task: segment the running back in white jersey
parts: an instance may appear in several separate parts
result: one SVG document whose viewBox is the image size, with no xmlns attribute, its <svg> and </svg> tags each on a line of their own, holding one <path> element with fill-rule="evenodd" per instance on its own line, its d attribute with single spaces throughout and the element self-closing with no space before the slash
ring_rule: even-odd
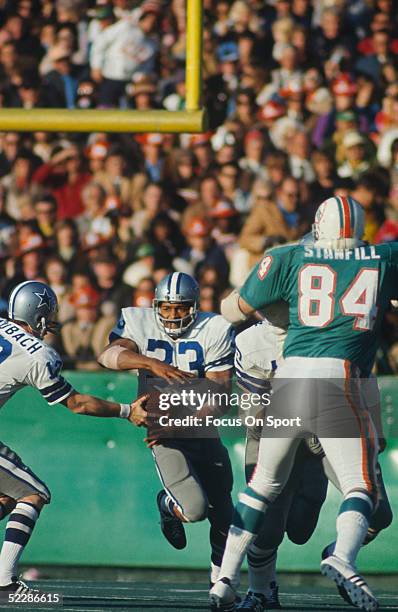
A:
<svg viewBox="0 0 398 612">
<path fill-rule="evenodd" d="M 60 374 L 62 367 L 62 361 L 56 351 L 34 336 L 25 331 L 22 327 L 13 322 L 0 318 L 0 407 L 15 393 L 20 389 L 26 386 L 36 387 L 50 405 L 58 403 L 68 397 L 74 389 Z"/>
<path fill-rule="evenodd" d="M 180 337 L 173 339 L 159 326 L 152 308 L 127 307 L 122 310 L 120 319 L 110 334 L 110 341 L 120 338 L 128 338 L 136 343 L 140 354 L 157 359 L 203 378 L 207 372 L 220 372 L 233 367 L 234 340 L 234 334 L 232 326 L 219 314 L 199 312 L 193 325 Z"/>
<path fill-rule="evenodd" d="M 278 366 L 282 363 L 283 357 L 282 358 L 283 346 L 287 332 L 282 328 L 272 325 L 267 321 L 262 321 L 245 330 L 236 336 L 235 370 L 238 384 L 246 390 L 251 392 L 258 393 L 268 386 L 267 380 L 272 377 Z"/>
</svg>

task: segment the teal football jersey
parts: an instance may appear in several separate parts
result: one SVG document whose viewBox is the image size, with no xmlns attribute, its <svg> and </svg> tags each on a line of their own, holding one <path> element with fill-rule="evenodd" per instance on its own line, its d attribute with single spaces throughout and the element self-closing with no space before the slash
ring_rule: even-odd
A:
<svg viewBox="0 0 398 612">
<path fill-rule="evenodd" d="M 253 308 L 260 309 L 278 300 L 285 300 L 289 305 L 290 322 L 283 356 L 330 357 L 346 359 L 360 368 L 364 376 L 371 370 L 378 345 L 378 336 L 383 316 L 391 301 L 398 298 L 398 242 L 374 246 L 362 246 L 352 249 L 339 250 L 303 245 L 293 245 L 277 247 L 268 251 L 260 262 L 251 272 L 240 292 L 241 297 Z"/>
</svg>

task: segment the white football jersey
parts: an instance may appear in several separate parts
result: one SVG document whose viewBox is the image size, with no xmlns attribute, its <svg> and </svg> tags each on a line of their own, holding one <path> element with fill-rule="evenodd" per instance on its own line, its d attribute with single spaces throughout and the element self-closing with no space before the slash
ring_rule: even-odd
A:
<svg viewBox="0 0 398 612">
<path fill-rule="evenodd" d="M 268 387 L 268 380 L 273 374 L 282 361 L 283 346 L 287 332 L 282 328 L 276 327 L 272 325 L 267 321 L 262 321 L 245 330 L 236 336 L 235 342 L 236 346 L 235 361 L 236 376 L 238 384 L 246 390 L 252 392 L 258 393 L 263 389 Z"/>
<path fill-rule="evenodd" d="M 234 334 L 232 326 L 219 314 L 199 312 L 192 326 L 180 337 L 172 339 L 157 322 L 153 308 L 129 307 L 122 310 L 120 319 L 110 334 L 110 341 L 120 338 L 127 338 L 133 340 L 137 345 L 140 354 L 157 359 L 174 366 L 184 371 L 191 372 L 200 377 L 204 376 L 207 372 L 220 372 L 233 367 L 234 340 Z"/>
<path fill-rule="evenodd" d="M 57 352 L 39 339 L 25 331 L 22 327 L 13 322 L 0 318 L 0 407 L 15 393 L 20 389 L 26 386 L 36 387 L 50 405 L 56 404 L 69 396 L 73 390 L 72 386 L 61 376 L 62 362 Z"/>
</svg>

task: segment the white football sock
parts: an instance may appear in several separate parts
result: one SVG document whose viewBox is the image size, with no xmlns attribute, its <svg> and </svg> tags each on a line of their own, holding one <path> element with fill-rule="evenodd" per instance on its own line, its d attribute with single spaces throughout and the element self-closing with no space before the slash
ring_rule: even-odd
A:
<svg viewBox="0 0 398 612">
<path fill-rule="evenodd" d="M 220 575 L 220 566 L 215 565 L 212 561 L 211 563 L 210 572 L 210 581 L 211 583 L 215 583 L 218 579 Z"/>
<path fill-rule="evenodd" d="M 230 529 L 224 554 L 220 574 L 220 578 L 227 577 L 229 578 L 234 589 L 238 588 L 240 581 L 240 570 L 248 548 L 255 538 L 256 535 L 233 525 Z"/>
<path fill-rule="evenodd" d="M 32 532 L 39 514 L 36 508 L 29 503 L 19 502 L 15 507 L 9 517 L 6 527 L 4 542 L 0 554 L 0 586 L 4 586 L 10 584 L 17 571 L 17 564 L 28 541 Z"/>
<path fill-rule="evenodd" d="M 266 550 L 258 548 L 255 544 L 252 544 L 249 549 L 248 554 L 248 564 L 249 586 L 249 590 L 254 592 L 263 594 L 267 598 L 270 593 L 270 583 L 276 580 L 275 570 L 276 564 L 276 548 Z"/>
<path fill-rule="evenodd" d="M 342 511 L 337 518 L 336 524 L 337 532 L 337 537 L 335 549 L 333 554 L 347 563 L 355 566 L 356 558 L 366 536 L 368 529 L 369 523 L 368 519 L 360 509 L 361 503 L 367 515 L 371 513 L 372 503 L 370 499 L 366 494 L 359 492 L 355 492 L 348 495 L 344 501 L 342 507 L 348 501 L 352 503 L 353 509 Z M 357 503 L 358 509 L 354 509 Z"/>
</svg>

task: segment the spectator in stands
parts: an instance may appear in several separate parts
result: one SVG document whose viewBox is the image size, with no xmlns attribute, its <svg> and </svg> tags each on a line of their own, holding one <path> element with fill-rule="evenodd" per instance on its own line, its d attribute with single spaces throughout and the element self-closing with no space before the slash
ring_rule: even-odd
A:
<svg viewBox="0 0 398 612">
<path fill-rule="evenodd" d="M 96 357 L 103 349 L 108 341 L 109 334 L 116 322 L 116 317 L 108 315 L 102 316 L 98 318 L 97 310 L 99 302 L 99 297 L 97 292 L 90 286 L 85 286 L 73 292 L 70 299 L 75 311 L 75 318 L 63 326 L 61 331 L 62 339 L 66 354 L 72 361 L 76 369 L 88 371 L 92 371 L 100 369 Z"/>
<path fill-rule="evenodd" d="M 101 305 L 106 302 L 111 304 L 112 313 L 116 318 L 121 308 L 131 304 L 132 292 L 131 287 L 124 285 L 121 280 L 117 262 L 114 258 L 107 256 L 102 256 L 91 263 L 95 284 L 95 288 L 99 296 L 99 304 Z M 109 313 L 109 308 L 107 312 Z"/>
<path fill-rule="evenodd" d="M 56 252 L 67 266 L 68 270 L 68 277 L 70 278 L 77 264 L 79 247 L 79 237 L 76 223 L 71 219 L 65 219 L 61 221 L 58 221 L 55 227 Z"/>
<path fill-rule="evenodd" d="M 276 235 L 281 235 L 288 239 L 292 239 L 292 233 L 281 211 L 276 204 L 271 184 L 260 179 L 255 181 L 252 188 L 253 200 L 252 209 L 247 219 L 244 224 L 239 237 L 239 245 L 249 253 L 250 257 L 248 264 L 249 268 L 258 261 L 264 251 L 267 238 Z"/>
<path fill-rule="evenodd" d="M 182 271 L 198 276 L 202 267 L 206 265 L 213 266 L 218 270 L 220 281 L 224 287 L 228 276 L 228 263 L 223 250 L 219 247 L 211 236 L 211 226 L 205 219 L 197 218 L 193 218 L 189 223 L 185 229 L 185 235 L 188 246 L 181 254 L 179 258 L 174 259 L 173 264 L 176 269 Z"/>
<path fill-rule="evenodd" d="M 132 219 L 132 225 L 135 236 L 136 236 L 140 239 L 149 228 L 150 224 L 159 213 L 168 210 L 169 206 L 162 186 L 151 182 L 146 185 L 143 194 L 143 209 L 136 212 Z"/>
<path fill-rule="evenodd" d="M 140 15 L 137 24 L 128 19 L 118 19 L 112 24 L 100 31 L 93 43 L 90 56 L 91 74 L 94 81 L 100 83 L 99 96 L 99 104 L 103 106 L 116 106 L 124 95 L 126 86 L 136 72 L 149 73 L 154 71 L 156 55 L 158 51 L 157 27 L 160 10 L 160 4 L 155 0 L 146 0 L 140 8 Z M 112 8 L 108 6 L 104 10 L 111 12 Z"/>
<path fill-rule="evenodd" d="M 25 219 L 31 219 L 33 216 L 33 209 L 32 202 L 34 189 L 32 183 L 32 176 L 35 168 L 40 163 L 38 158 L 28 148 L 20 148 L 17 153 L 12 165 L 10 173 L 6 175 L 0 180 L 5 189 L 6 210 L 9 215 L 16 220 Z"/>
<path fill-rule="evenodd" d="M 53 65 L 53 69 L 46 74 L 44 80 L 44 84 L 46 99 L 48 106 L 57 108 L 62 107 L 71 108 L 75 107 L 80 69 L 72 64 L 71 57 L 72 53 L 68 48 L 60 45 L 54 45 L 50 54 Z"/>
<path fill-rule="evenodd" d="M 81 199 L 81 192 L 86 183 L 90 180 L 90 175 L 82 170 L 82 160 L 79 148 L 71 143 L 64 146 L 55 147 L 49 162 L 42 164 L 34 173 L 32 179 L 32 183 L 42 186 L 54 195 L 58 204 L 58 219 L 76 217 L 83 212 L 83 205 Z"/>
<path fill-rule="evenodd" d="M 73 317 L 74 313 L 74 309 L 70 301 L 71 293 L 71 286 L 67 281 L 67 266 L 58 256 L 53 256 L 45 260 L 44 271 L 46 280 L 57 296 L 59 309 L 58 312 L 58 319 L 60 323 L 64 323 Z"/>
<path fill-rule="evenodd" d="M 43 194 L 42 196 L 37 198 L 33 204 L 34 215 L 37 223 L 37 228 L 45 240 L 47 245 L 53 249 L 56 247 L 56 237 L 55 239 L 57 216 L 57 203 L 55 197 L 50 194 Z"/>
</svg>

